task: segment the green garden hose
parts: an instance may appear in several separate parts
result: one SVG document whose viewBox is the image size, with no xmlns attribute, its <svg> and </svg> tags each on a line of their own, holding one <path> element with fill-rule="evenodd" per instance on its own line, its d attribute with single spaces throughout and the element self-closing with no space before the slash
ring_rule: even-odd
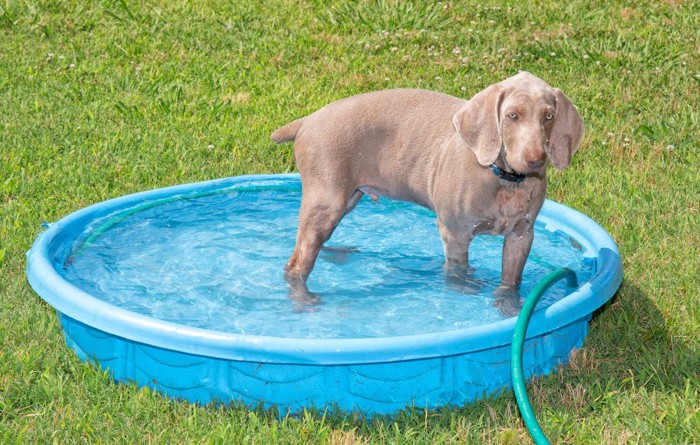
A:
<svg viewBox="0 0 700 445">
<path fill-rule="evenodd" d="M 537 445 L 549 445 L 550 443 L 538 423 L 526 392 L 526 386 L 523 374 L 523 347 L 528 325 L 537 302 L 544 293 L 559 280 L 566 279 L 568 287 L 578 287 L 576 274 L 569 268 L 560 268 L 551 273 L 537 284 L 529 294 L 524 304 L 516 323 L 512 342 L 511 357 L 511 372 L 513 387 L 519 409 L 532 438 Z"/>
</svg>

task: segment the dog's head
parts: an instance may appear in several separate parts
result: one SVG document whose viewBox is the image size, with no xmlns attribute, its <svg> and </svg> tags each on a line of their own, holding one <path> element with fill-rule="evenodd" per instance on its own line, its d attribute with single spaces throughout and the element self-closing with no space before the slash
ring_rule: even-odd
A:
<svg viewBox="0 0 700 445">
<path fill-rule="evenodd" d="M 527 72 L 521 73 L 489 87 L 475 95 L 454 116 L 453 121 L 457 130 L 474 152 L 480 164 L 487 166 L 493 163 L 501 156 L 506 168 L 520 174 L 545 172 L 548 160 L 559 170 L 568 166 L 584 135 L 583 121 L 573 104 L 559 89 L 553 88 L 537 77 Z"/>
</svg>

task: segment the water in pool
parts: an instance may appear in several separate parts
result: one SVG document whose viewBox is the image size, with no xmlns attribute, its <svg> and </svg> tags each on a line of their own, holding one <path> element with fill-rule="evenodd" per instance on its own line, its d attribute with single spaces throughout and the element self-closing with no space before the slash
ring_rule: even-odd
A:
<svg viewBox="0 0 700 445">
<path fill-rule="evenodd" d="M 501 320 L 492 294 L 500 279 L 502 236 L 478 236 L 470 249 L 470 261 L 475 270 L 468 283 L 447 282 L 443 269 L 444 256 L 434 214 L 418 205 L 386 199 L 363 199 L 353 212 L 344 218 L 323 251 L 308 282 L 309 289 L 321 298 L 316 306 L 304 306 L 290 299 L 282 269 L 294 246 L 301 189 L 284 184 L 271 189 L 241 184 L 220 193 L 207 193 L 185 199 L 169 199 L 155 205 L 104 217 L 86 231 L 62 267 L 63 277 L 98 298 L 125 309 L 172 322 L 229 333 L 294 338 L 360 338 L 400 336 L 454 330 Z M 592 264 L 568 236 L 544 230 L 538 223 L 533 248 L 525 268 L 522 295 L 526 295 L 546 274 L 563 265 L 576 271 L 581 283 L 592 275 Z M 539 306 L 547 306 L 571 292 L 561 281 L 544 296 Z"/>
</svg>

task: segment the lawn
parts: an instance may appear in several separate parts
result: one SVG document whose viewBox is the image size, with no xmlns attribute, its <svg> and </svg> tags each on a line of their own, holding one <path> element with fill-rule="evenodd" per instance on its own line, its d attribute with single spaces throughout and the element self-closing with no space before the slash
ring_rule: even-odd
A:
<svg viewBox="0 0 700 445">
<path fill-rule="evenodd" d="M 242 174 L 294 171 L 290 145 L 276 146 L 268 139 L 272 130 L 337 98 L 384 88 L 419 87 L 468 98 L 488 85 L 527 69 L 562 90 L 580 109 L 588 131 L 570 169 L 550 172 L 548 196 L 592 216 L 616 239 L 624 259 L 625 281 L 613 300 L 595 314 L 586 343 L 567 366 L 528 385 L 543 428 L 555 443 L 700 443 L 700 212 L 700 4 L 692 1 L 563 1 L 397 2 L 254 1 L 2 0 L 0 8 L 0 443 L 339 443 L 527 443 L 529 437 L 510 392 L 467 406 L 430 411 L 406 410 L 391 418 L 365 419 L 357 413 L 307 412 L 287 416 L 236 406 L 200 406 L 169 400 L 152 391 L 112 382 L 108 375 L 78 360 L 65 344 L 53 310 L 32 291 L 25 279 L 25 254 L 45 221 L 54 221 L 81 207 L 113 197 L 157 187 Z"/>
</svg>

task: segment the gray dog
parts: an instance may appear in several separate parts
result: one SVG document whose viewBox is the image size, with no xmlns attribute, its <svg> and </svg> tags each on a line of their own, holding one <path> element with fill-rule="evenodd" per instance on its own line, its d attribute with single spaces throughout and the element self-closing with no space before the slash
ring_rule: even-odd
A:
<svg viewBox="0 0 700 445">
<path fill-rule="evenodd" d="M 285 268 L 285 276 L 296 296 L 311 295 L 305 284 L 321 249 L 345 214 L 351 211 L 363 195 L 382 196 L 414 202 L 435 211 L 444 249 L 447 271 L 468 270 L 468 252 L 471 240 L 479 233 L 504 235 L 501 282 L 497 292 L 497 304 L 506 315 L 517 313 L 522 272 L 533 242 L 533 225 L 545 199 L 547 166 L 549 161 L 558 169 L 567 168 L 584 135 L 583 121 L 572 103 L 562 92 L 529 73 L 523 72 L 487 88 L 468 100 L 430 91 L 406 89 L 386 90 L 359 95 L 334 102 L 275 131 L 270 138 L 277 143 L 295 140 L 294 153 L 303 186 L 296 246 Z"/>
</svg>

